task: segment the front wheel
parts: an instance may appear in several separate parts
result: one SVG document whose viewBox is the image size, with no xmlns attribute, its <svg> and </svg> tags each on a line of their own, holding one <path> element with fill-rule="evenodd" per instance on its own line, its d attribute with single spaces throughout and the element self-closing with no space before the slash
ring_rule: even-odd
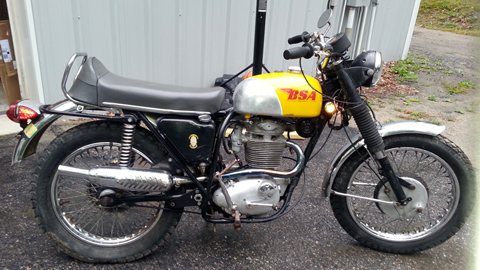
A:
<svg viewBox="0 0 480 270">
<path fill-rule="evenodd" d="M 60 250 L 78 259 L 89 262 L 119 262 L 132 261 L 148 254 L 159 247 L 173 231 L 180 219 L 182 212 L 163 210 L 164 202 L 120 203 L 110 206 L 100 203 L 99 194 L 106 193 L 113 199 L 127 196 L 144 195 L 130 191 L 118 189 L 107 189 L 82 178 L 62 175 L 57 169 L 60 164 L 83 169 L 106 166 L 116 166 L 119 161 L 122 131 L 122 124 L 101 121 L 99 122 L 89 122 L 71 129 L 57 138 L 48 146 L 39 162 L 37 173 L 37 179 L 34 183 L 33 198 L 34 209 L 44 230 L 53 238 Z M 143 129 L 137 127 L 132 148 L 131 167 L 148 169 L 167 158 L 166 154 L 161 145 L 157 142 Z"/>
<path fill-rule="evenodd" d="M 351 197 L 332 195 L 331 200 L 331 205 L 336 218 L 341 225 L 351 236 L 364 245 L 377 250 L 394 253 L 413 253 L 434 247 L 444 242 L 456 233 L 464 222 L 472 207 L 470 197 L 475 186 L 472 165 L 464 153 L 452 142 L 440 135 L 435 137 L 410 134 L 412 135 L 400 135 L 384 138 L 386 153 L 397 176 L 409 183 L 411 188 L 404 187 L 405 194 L 413 199 L 405 206 L 384 203 L 398 201 L 388 183 L 383 184 L 382 177 L 375 162 L 364 148 L 360 149 L 345 161 L 333 182 L 333 190 L 355 196 Z M 358 197 L 367 197 L 375 200 L 367 200 Z"/>
</svg>

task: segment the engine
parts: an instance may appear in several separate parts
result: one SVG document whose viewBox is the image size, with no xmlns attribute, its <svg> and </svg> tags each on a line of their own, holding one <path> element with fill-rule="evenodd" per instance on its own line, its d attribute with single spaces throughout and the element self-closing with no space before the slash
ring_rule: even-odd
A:
<svg viewBox="0 0 480 270">
<path fill-rule="evenodd" d="M 281 165 L 283 153 L 287 145 L 287 141 L 283 134 L 287 126 L 282 122 L 267 118 L 254 118 L 256 119 L 247 120 L 236 126 L 229 138 L 229 144 L 232 151 L 238 155 L 244 148 L 245 156 L 245 160 L 250 168 L 257 169 L 261 169 L 278 170 Z M 226 188 L 232 201 L 236 208 L 242 215 L 255 216 L 266 214 L 277 208 L 280 203 L 280 198 L 284 193 L 291 179 L 286 178 L 277 178 L 266 176 L 250 176 L 246 177 L 240 177 L 226 182 Z M 221 207 L 227 212 L 229 212 L 228 205 L 222 189 L 219 189 L 214 192 L 213 199 L 216 204 Z"/>
</svg>

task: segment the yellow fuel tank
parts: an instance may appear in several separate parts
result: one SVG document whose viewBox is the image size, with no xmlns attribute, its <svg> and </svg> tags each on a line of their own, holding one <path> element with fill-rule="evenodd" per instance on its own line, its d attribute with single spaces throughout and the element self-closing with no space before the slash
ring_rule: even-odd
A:
<svg viewBox="0 0 480 270">
<path fill-rule="evenodd" d="M 233 98 L 234 108 L 237 113 L 244 114 L 289 117 L 300 117 L 304 118 L 315 117 L 321 114 L 322 103 L 321 86 L 317 80 L 309 76 L 305 76 L 309 82 L 317 91 L 313 90 L 307 83 L 302 74 L 288 73 L 277 73 L 262 74 L 252 77 L 243 81 L 236 87 Z"/>
</svg>

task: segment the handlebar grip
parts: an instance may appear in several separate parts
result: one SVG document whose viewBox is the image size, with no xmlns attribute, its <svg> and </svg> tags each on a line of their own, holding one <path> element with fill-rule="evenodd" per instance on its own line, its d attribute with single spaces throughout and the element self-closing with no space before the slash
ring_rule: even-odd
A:
<svg viewBox="0 0 480 270">
<path fill-rule="evenodd" d="M 290 44 L 290 45 L 299 43 L 304 42 L 308 42 L 309 40 L 309 33 L 305 31 L 302 34 L 298 35 L 292 37 L 287 40 L 288 44 Z"/>
<path fill-rule="evenodd" d="M 308 44 L 305 44 L 301 47 L 297 47 L 285 50 L 283 54 L 285 60 L 286 59 L 287 60 L 300 58 L 303 57 L 307 59 L 313 56 L 313 48 L 312 46 Z"/>
<path fill-rule="evenodd" d="M 290 45 L 299 43 L 303 41 L 302 39 L 302 35 L 300 34 L 301 35 L 297 35 L 292 37 L 287 40 L 288 44 L 290 44 Z"/>
</svg>

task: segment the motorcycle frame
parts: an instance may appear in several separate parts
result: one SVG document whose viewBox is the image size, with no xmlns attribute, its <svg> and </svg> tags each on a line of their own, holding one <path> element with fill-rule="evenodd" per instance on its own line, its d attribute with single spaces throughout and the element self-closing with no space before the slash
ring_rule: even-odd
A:
<svg viewBox="0 0 480 270">
<path fill-rule="evenodd" d="M 190 170 L 187 166 L 187 162 L 183 156 L 168 139 L 165 133 L 158 129 L 148 120 L 144 114 L 137 112 L 136 113 L 139 118 L 148 128 L 156 139 L 164 146 L 178 166 L 184 171 L 200 193 L 193 191 L 193 193 L 202 195 L 200 206 L 190 192 L 181 195 L 154 197 L 151 199 L 160 200 L 168 200 L 169 205 L 168 209 L 182 208 L 186 206 L 199 206 L 202 216 L 205 221 L 212 223 L 233 223 L 236 219 L 227 217 L 221 218 L 217 216 L 213 217 L 208 213 L 209 207 L 209 203 L 213 205 L 212 196 L 212 190 L 217 171 L 215 168 L 220 155 L 220 151 L 226 131 L 234 118 L 241 115 L 235 113 L 232 108 L 216 114 L 213 118 L 221 124 L 217 128 L 213 154 L 212 162 L 209 166 L 209 173 L 207 179 L 206 188 Z M 242 223 L 254 223 L 267 222 L 275 219 L 282 215 L 286 210 L 291 197 L 300 177 L 306 167 L 304 165 L 295 176 L 282 197 L 285 201 L 281 208 L 273 215 L 265 218 L 245 218 L 241 219 Z M 307 145 L 304 151 L 305 159 L 308 161 L 326 125 L 331 117 L 329 114 L 322 112 L 317 121 L 317 131 Z"/>
<path fill-rule="evenodd" d="M 45 105 L 40 108 L 43 117 L 47 117 L 52 120 L 42 126 L 42 132 L 61 115 L 88 118 L 93 118 L 122 123 L 136 123 L 143 122 L 147 128 L 155 138 L 167 151 L 177 166 L 184 172 L 195 187 L 193 191 L 180 194 L 173 194 L 161 196 L 139 196 L 126 199 L 131 202 L 152 201 L 167 201 L 165 209 L 175 211 L 187 206 L 196 206 L 200 208 L 202 217 L 208 222 L 213 223 L 233 223 L 235 220 L 229 217 L 219 218 L 219 216 L 212 217 L 209 213 L 210 204 L 213 204 L 212 197 L 212 191 L 216 177 L 217 170 L 214 168 L 217 166 L 224 137 L 227 129 L 235 118 L 244 117 L 234 112 L 233 107 L 226 110 L 220 111 L 212 115 L 212 119 L 217 123 L 216 128 L 216 137 L 213 148 L 212 157 L 212 162 L 209 166 L 208 172 L 207 181 L 200 181 L 188 167 L 188 162 L 182 154 L 168 138 L 167 134 L 156 127 L 147 117 L 144 112 L 123 110 L 123 115 L 110 116 L 70 111 L 63 111 L 54 109 L 49 109 L 49 105 Z M 316 131 L 303 151 L 306 161 L 304 166 L 300 168 L 297 174 L 291 178 L 291 182 L 282 198 L 285 202 L 280 209 L 272 216 L 259 218 L 245 218 L 241 219 L 241 223 L 258 223 L 271 221 L 283 215 L 288 208 L 289 202 L 308 161 L 325 127 L 332 116 L 323 111 L 320 115 L 315 118 L 316 127 Z M 198 194 L 201 195 L 201 201 L 198 200 Z M 41 122 L 43 118 L 36 120 Z M 65 104 L 62 108 L 68 107 Z M 325 104 L 327 100 L 322 101 Z"/>
</svg>

